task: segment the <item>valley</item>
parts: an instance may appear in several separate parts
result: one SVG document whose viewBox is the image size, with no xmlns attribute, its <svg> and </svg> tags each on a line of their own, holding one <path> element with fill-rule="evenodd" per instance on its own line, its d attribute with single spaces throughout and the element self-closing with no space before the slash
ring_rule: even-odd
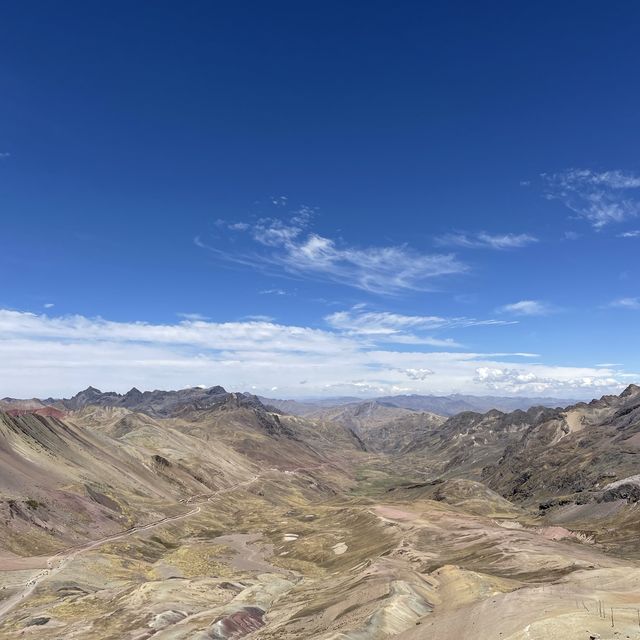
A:
<svg viewBox="0 0 640 640">
<path fill-rule="evenodd" d="M 296 416 L 249 394 L 228 393 L 221 387 L 165 392 L 104 393 L 91 388 L 68 400 L 0 400 L 0 638 L 205 640 L 238 638 L 346 640 L 494 638 L 500 640 L 640 638 L 639 468 L 640 442 L 640 387 L 630 386 L 624 393 L 565 408 L 533 407 L 513 411 L 463 412 L 449 417 L 380 400 L 319 407 Z"/>
</svg>

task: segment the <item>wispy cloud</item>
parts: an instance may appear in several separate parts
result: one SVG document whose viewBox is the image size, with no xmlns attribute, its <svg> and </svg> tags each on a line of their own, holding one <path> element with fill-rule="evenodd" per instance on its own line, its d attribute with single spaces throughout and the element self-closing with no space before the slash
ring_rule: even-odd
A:
<svg viewBox="0 0 640 640">
<path fill-rule="evenodd" d="M 436 238 L 436 243 L 441 246 L 455 246 L 465 248 L 473 248 L 503 250 L 521 248 L 539 241 L 537 237 L 526 233 L 518 234 L 509 233 L 505 234 L 492 234 L 485 232 L 481 232 L 473 234 L 462 232 L 456 232 L 443 235 Z"/>
<path fill-rule="evenodd" d="M 551 314 L 556 310 L 553 306 L 545 302 L 537 300 L 522 300 L 517 302 L 504 305 L 497 310 L 501 313 L 505 313 L 520 316 L 542 316 Z"/>
<path fill-rule="evenodd" d="M 503 360 L 532 354 L 455 352 L 448 350 L 397 349 L 386 347 L 384 338 L 350 334 L 340 329 L 326 330 L 259 320 L 219 323 L 200 320 L 185 320 L 172 324 L 157 324 L 145 322 L 119 322 L 77 315 L 58 316 L 0 309 L 0 377 L 3 395 L 23 397 L 68 395 L 91 384 L 100 388 L 123 391 L 134 385 L 141 389 L 177 388 L 202 384 L 221 384 L 233 390 L 269 393 L 275 380 L 281 396 L 352 393 L 363 395 L 402 393 L 485 393 L 495 388 L 516 389 L 513 377 L 530 392 L 560 393 L 576 388 L 586 397 L 594 388 L 615 391 L 621 388 L 627 374 L 595 368 L 550 367 L 535 363 L 515 364 Z M 517 374 L 477 373 L 492 370 L 509 371 L 517 369 Z M 407 320 L 395 320 L 392 324 L 407 325 Z"/>
<path fill-rule="evenodd" d="M 289 294 L 283 289 L 277 288 L 273 289 L 268 289 L 259 291 L 260 296 L 261 295 L 270 295 L 285 296 Z"/>
<path fill-rule="evenodd" d="M 403 292 L 433 289 L 433 280 L 444 276 L 463 273 L 468 268 L 452 254 L 428 254 L 417 251 L 405 244 L 386 246 L 356 246 L 314 232 L 311 228 L 313 210 L 308 207 L 300 207 L 289 219 L 273 218 L 263 218 L 244 230 L 244 222 L 237 230 L 246 232 L 252 244 L 249 249 L 239 250 L 235 246 L 231 249 L 205 241 L 200 237 L 195 237 L 194 242 L 198 247 L 207 249 L 221 259 L 241 266 L 266 269 L 275 274 L 283 273 L 293 277 L 314 279 L 334 282 L 378 294 L 398 294 Z"/>
<path fill-rule="evenodd" d="M 9 152 L 0 152 L 0 160 L 9 158 L 11 155 L 11 153 Z"/>
<path fill-rule="evenodd" d="M 623 238 L 635 238 L 640 237 L 640 230 L 630 230 L 632 231 L 628 231 L 618 234 L 618 237 Z"/>
<path fill-rule="evenodd" d="M 557 199 L 577 215 L 589 221 L 595 229 L 600 229 L 611 223 L 618 223 L 640 215 L 640 200 L 634 196 L 633 191 L 640 188 L 640 176 L 633 173 L 617 170 L 598 172 L 588 169 L 572 169 L 554 174 L 541 174 L 546 188 L 546 198 Z"/>
<path fill-rule="evenodd" d="M 349 310 L 336 312 L 324 317 L 328 325 L 351 336 L 357 336 L 378 341 L 402 344 L 420 344 L 438 347 L 462 347 L 460 343 L 450 338 L 441 338 L 428 335 L 435 331 L 478 326 L 489 326 L 514 324 L 514 321 L 490 319 L 481 320 L 467 317 L 451 317 L 406 315 L 384 311 L 369 311 L 361 304 Z"/>
<path fill-rule="evenodd" d="M 232 223 L 228 225 L 228 229 L 235 231 L 245 231 L 249 229 L 250 227 L 251 226 L 247 223 L 239 222 L 235 222 L 237 223 Z"/>
<path fill-rule="evenodd" d="M 51 316 L 4 309 L 0 309 L 0 335 L 17 337 L 24 336 L 98 342 L 179 345 L 190 345 L 198 348 L 216 350 L 286 351 L 297 350 L 331 353 L 339 349 L 341 345 L 351 344 L 347 339 L 321 330 L 274 324 L 268 321 L 230 322 L 219 323 L 208 321 L 198 314 L 184 314 L 190 317 L 175 324 L 156 324 L 144 322 L 119 322 L 79 315 Z"/>
<path fill-rule="evenodd" d="M 286 196 L 271 196 L 270 201 L 274 206 L 278 206 L 283 207 L 287 206 L 288 201 L 288 197 Z"/>
<path fill-rule="evenodd" d="M 623 297 L 613 301 L 608 305 L 611 307 L 624 309 L 639 310 L 640 308 L 640 297 Z"/>
<path fill-rule="evenodd" d="M 177 316 L 186 320 L 197 321 L 205 321 L 210 319 L 208 317 L 200 313 L 187 313 L 181 312 L 176 314 Z"/>
<path fill-rule="evenodd" d="M 425 316 L 413 315 L 406 315 L 389 312 L 366 311 L 364 307 L 355 306 L 352 310 L 336 312 L 325 317 L 325 321 L 334 328 L 364 335 L 385 335 L 407 330 L 426 330 L 445 329 L 476 326 L 489 326 L 513 324 L 515 322 L 496 319 L 479 319 L 464 317 Z"/>
</svg>

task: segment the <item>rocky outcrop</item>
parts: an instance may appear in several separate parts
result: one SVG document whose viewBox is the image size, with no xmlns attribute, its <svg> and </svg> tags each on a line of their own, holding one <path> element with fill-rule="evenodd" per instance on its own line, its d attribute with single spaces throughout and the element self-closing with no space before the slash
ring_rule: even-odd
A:
<svg viewBox="0 0 640 640">
<path fill-rule="evenodd" d="M 207 388 L 196 387 L 173 391 L 167 391 L 159 390 L 142 392 L 135 387 L 124 394 L 113 392 L 103 392 L 93 387 L 89 387 L 71 398 L 53 402 L 59 403 L 67 409 L 75 411 L 88 406 L 111 407 L 121 407 L 159 417 L 165 417 L 175 415 L 182 411 L 203 409 L 231 407 L 235 408 L 241 406 L 267 410 L 257 397 L 250 394 L 227 392 L 221 385 Z"/>
<path fill-rule="evenodd" d="M 331 408 L 318 410 L 307 417 L 320 421 L 328 421 L 341 425 L 354 433 L 368 451 L 387 453 L 401 453 L 409 448 L 425 433 L 440 427 L 445 420 L 442 416 L 427 412 L 419 412 L 401 408 L 374 400 L 347 404 Z"/>
<path fill-rule="evenodd" d="M 524 501 L 537 500 L 547 503 L 562 495 L 566 501 L 580 503 L 597 499 L 613 500 L 625 494 L 630 499 L 636 494 L 634 475 L 640 459 L 640 388 L 633 384 L 619 396 L 606 396 L 588 403 L 581 403 L 560 411 L 544 412 L 515 440 L 507 446 L 499 460 L 483 469 L 483 481 L 509 499 Z M 604 485 L 603 479 L 626 478 L 620 481 Z"/>
<path fill-rule="evenodd" d="M 636 502 L 640 501 L 640 475 L 635 475 L 623 479 L 605 486 L 602 491 L 602 501 L 609 502 L 616 500 L 625 500 L 629 502 Z"/>
</svg>

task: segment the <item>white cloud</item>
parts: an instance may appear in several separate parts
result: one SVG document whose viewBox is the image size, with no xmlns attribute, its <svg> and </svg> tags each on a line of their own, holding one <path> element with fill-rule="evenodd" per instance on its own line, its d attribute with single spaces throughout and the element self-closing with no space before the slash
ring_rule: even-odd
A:
<svg viewBox="0 0 640 640">
<path fill-rule="evenodd" d="M 239 222 L 235 223 L 230 223 L 228 226 L 229 229 L 235 231 L 245 231 L 249 229 L 250 225 L 247 223 L 242 222 Z"/>
<path fill-rule="evenodd" d="M 594 228 L 600 229 L 611 223 L 618 223 L 640 215 L 640 200 L 632 194 L 633 190 L 640 188 L 640 176 L 632 173 L 617 170 L 598 172 L 587 169 L 571 169 L 566 171 L 552 174 L 541 174 L 546 186 L 546 198 L 559 200 L 574 213 L 590 222 Z"/>
<path fill-rule="evenodd" d="M 426 368 L 408 368 L 410 369 L 400 370 L 402 372 L 409 378 L 413 380 L 417 380 L 424 381 L 430 376 L 434 375 L 434 371 Z"/>
<path fill-rule="evenodd" d="M 176 315 L 186 320 L 190 320 L 195 321 L 200 320 L 202 321 L 210 319 L 208 317 L 202 314 L 198 313 L 177 313 Z"/>
<path fill-rule="evenodd" d="M 340 348 L 340 343 L 349 344 L 346 340 L 319 330 L 274 324 L 269 322 L 232 322 L 218 323 L 197 319 L 184 320 L 176 324 L 152 324 L 144 322 L 117 322 L 77 315 L 52 317 L 5 309 L 0 311 L 0 335 L 18 337 L 28 336 L 42 339 L 53 338 L 61 340 L 150 344 L 183 345 L 204 349 L 223 350 L 308 351 L 319 353 L 331 353 Z"/>
<path fill-rule="evenodd" d="M 221 229 L 226 229 L 232 231 L 240 231 L 240 232 L 248 230 L 251 226 L 247 223 L 243 222 L 231 222 L 225 219 L 220 218 L 214 221 L 215 226 Z"/>
<path fill-rule="evenodd" d="M 609 306 L 616 308 L 629 309 L 636 310 L 640 309 L 640 297 L 623 297 L 625 298 L 620 298 L 611 302 Z"/>
<path fill-rule="evenodd" d="M 624 232 L 620 234 L 618 234 L 618 237 L 623 238 L 635 238 L 640 237 L 640 230 L 632 230 L 630 231 Z"/>
<path fill-rule="evenodd" d="M 301 207 L 290 219 L 264 218 L 255 223 L 247 232 L 253 242 L 253 250 L 226 250 L 203 241 L 201 237 L 195 237 L 194 242 L 198 247 L 208 249 L 219 258 L 244 267 L 260 268 L 274 274 L 287 274 L 294 277 L 330 281 L 378 294 L 396 294 L 408 291 L 430 290 L 433 279 L 466 271 L 467 267 L 451 254 L 427 254 L 419 252 L 405 245 L 358 247 L 319 234 L 309 229 L 314 211 L 307 207 Z"/>
<path fill-rule="evenodd" d="M 175 324 L 157 324 L 142 322 L 119 322 L 81 316 L 51 316 L 0 309 L 0 396 L 30 397 L 67 396 L 91 384 L 106 390 L 124 391 L 133 386 L 143 389 L 178 388 L 202 384 L 220 384 L 232 390 L 252 390 L 265 394 L 277 383 L 279 396 L 354 393 L 362 396 L 397 393 L 488 393 L 501 381 L 494 376 L 478 377 L 477 369 L 514 370 L 513 357 L 530 357 L 535 354 L 454 352 L 445 349 L 426 352 L 417 348 L 407 351 L 380 347 L 386 340 L 378 341 L 366 336 L 348 335 L 339 330 L 324 330 L 260 321 L 217 323 L 198 320 L 184 320 Z M 598 368 L 550 367 L 535 363 L 520 363 L 517 370 L 536 376 L 547 394 L 564 393 L 570 381 L 581 381 L 582 397 L 587 397 L 592 389 L 585 387 L 584 379 L 591 379 L 596 390 L 611 382 L 608 392 L 619 391 L 627 374 Z"/>
<path fill-rule="evenodd" d="M 436 238 L 436 243 L 442 246 L 456 246 L 466 248 L 483 248 L 501 250 L 520 248 L 538 242 L 538 238 L 526 233 L 518 234 L 506 233 L 508 234 L 492 234 L 484 232 L 473 234 L 459 232 L 446 234 Z"/>
<path fill-rule="evenodd" d="M 424 316 L 406 315 L 388 312 L 366 311 L 363 306 L 356 306 L 350 310 L 333 313 L 325 317 L 326 322 L 334 329 L 344 332 L 348 335 L 369 338 L 384 342 L 392 342 L 402 344 L 420 344 L 438 347 L 459 347 L 463 346 L 449 338 L 443 339 L 424 334 L 425 330 L 429 332 L 438 330 L 469 327 L 474 326 L 489 326 L 514 324 L 514 321 L 497 320 L 493 319 L 479 320 L 474 318 L 458 317 Z"/>
<path fill-rule="evenodd" d="M 46 309 L 50 309 L 54 307 L 56 305 L 53 303 L 46 303 L 42 306 Z"/>
<path fill-rule="evenodd" d="M 270 289 L 258 291 L 260 295 L 271 295 L 284 296 L 288 295 L 286 291 L 282 289 L 278 288 L 274 289 Z"/>
<path fill-rule="evenodd" d="M 333 328 L 356 333 L 374 335 L 384 335 L 408 329 L 447 329 L 463 327 L 491 326 L 513 324 L 514 320 L 495 320 L 491 318 L 486 320 L 479 320 L 475 318 L 432 316 L 411 316 L 385 311 L 365 311 L 363 307 L 354 307 L 348 311 L 338 311 L 329 315 L 325 319 Z"/>
<path fill-rule="evenodd" d="M 506 313 L 521 316 L 544 316 L 554 312 L 554 308 L 547 303 L 536 300 L 523 300 L 517 302 L 505 305 L 499 308 L 499 313 Z"/>
<path fill-rule="evenodd" d="M 445 348 L 462 348 L 464 345 L 457 341 L 451 338 L 439 338 L 432 336 L 424 336 L 408 333 L 397 333 L 392 335 L 388 335 L 384 337 L 379 337 L 379 341 L 399 344 L 416 345 L 420 345 Z"/>
<path fill-rule="evenodd" d="M 617 387 L 621 384 L 615 377 L 603 374 L 599 370 L 594 374 L 590 372 L 589 375 L 575 376 L 577 370 L 570 370 L 570 376 L 561 375 L 549 376 L 542 375 L 536 371 L 510 368 L 480 367 L 476 371 L 476 381 L 495 391 L 520 394 L 539 394 L 548 392 L 567 391 L 590 391 L 597 392 Z"/>
</svg>

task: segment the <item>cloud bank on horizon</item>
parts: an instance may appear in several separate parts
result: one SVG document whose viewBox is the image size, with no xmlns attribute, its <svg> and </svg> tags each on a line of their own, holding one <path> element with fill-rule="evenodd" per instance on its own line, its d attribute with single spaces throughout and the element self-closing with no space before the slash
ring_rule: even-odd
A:
<svg viewBox="0 0 640 640">
<path fill-rule="evenodd" d="M 0 375 L 5 395 L 19 397 L 70 395 L 90 384 L 103 389 L 125 391 L 134 386 L 144 389 L 188 387 L 217 382 L 235 390 L 288 397 L 352 395 L 364 396 L 417 393 L 488 393 L 588 397 L 594 394 L 619 391 L 633 376 L 615 365 L 595 365 L 591 367 L 548 366 L 535 361 L 537 353 L 482 353 L 436 349 L 426 352 L 420 349 L 399 350 L 392 345 L 408 335 L 407 343 L 451 348 L 447 342 L 434 344 L 413 334 L 439 328 L 483 326 L 490 330 L 501 322 L 456 318 L 405 316 L 371 312 L 358 308 L 328 315 L 324 329 L 285 325 L 263 320 L 218 323 L 200 319 L 186 319 L 174 324 L 156 324 L 141 322 L 119 322 L 81 316 L 58 316 L 0 309 Z"/>
</svg>

